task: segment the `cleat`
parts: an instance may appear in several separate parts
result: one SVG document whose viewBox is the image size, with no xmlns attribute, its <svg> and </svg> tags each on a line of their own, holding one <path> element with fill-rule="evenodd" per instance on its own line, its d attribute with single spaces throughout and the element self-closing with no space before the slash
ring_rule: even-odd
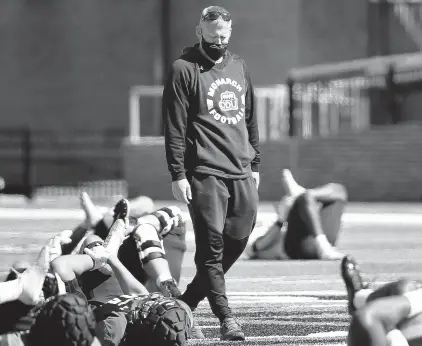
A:
<svg viewBox="0 0 422 346">
<path fill-rule="evenodd" d="M 245 336 L 240 326 L 233 317 L 229 317 L 224 319 L 221 323 L 220 330 L 221 335 L 220 340 L 225 341 L 243 341 L 245 340 Z"/>
<path fill-rule="evenodd" d="M 35 305 L 41 301 L 43 297 L 42 289 L 46 274 L 44 269 L 38 266 L 32 266 L 22 273 L 18 279 L 19 281 L 19 286 L 23 289 L 18 299 L 23 303 L 31 306 Z"/>
<path fill-rule="evenodd" d="M 348 308 L 349 314 L 353 314 L 356 310 L 354 303 L 354 298 L 356 293 L 367 286 L 363 282 L 361 274 L 357 264 L 353 257 L 349 255 L 343 257 L 341 264 L 341 274 L 346 287 L 348 298 Z"/>
<path fill-rule="evenodd" d="M 120 199 L 116 204 L 113 210 L 113 220 L 114 222 L 119 219 L 123 220 L 127 225 L 129 221 L 130 207 L 129 201 L 126 199 Z"/>
<path fill-rule="evenodd" d="M 121 199 L 114 207 L 113 223 L 110 229 L 107 237 L 104 242 L 104 247 L 111 253 L 117 255 L 119 249 L 126 236 L 130 234 L 133 229 L 132 227 L 129 227 L 129 220 L 130 206 L 129 202 L 125 199 Z M 109 270 L 102 268 L 100 269 L 109 272 Z"/>
<path fill-rule="evenodd" d="M 130 215 L 130 204 L 128 200 L 126 199 L 120 199 L 116 204 L 113 210 L 113 223 L 120 219 L 124 222 L 125 226 L 125 236 L 129 235 L 133 229 L 132 227 L 129 227 L 131 223 L 129 213 Z M 132 222 L 133 224 L 133 219 Z"/>
<path fill-rule="evenodd" d="M 162 282 L 161 283 L 159 287 L 164 296 L 173 298 L 177 298 L 181 296 L 181 292 L 177 285 L 177 284 L 174 279 L 170 279 L 172 280 L 166 280 Z"/>
</svg>

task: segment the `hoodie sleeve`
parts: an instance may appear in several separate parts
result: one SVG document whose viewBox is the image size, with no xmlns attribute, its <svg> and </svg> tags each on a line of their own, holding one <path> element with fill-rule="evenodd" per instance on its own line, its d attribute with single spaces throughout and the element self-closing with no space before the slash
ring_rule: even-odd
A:
<svg viewBox="0 0 422 346">
<path fill-rule="evenodd" d="M 259 134 L 257 116 L 255 109 L 255 98 L 253 85 L 246 64 L 243 62 L 246 81 L 247 87 L 245 98 L 245 114 L 246 124 L 248 132 L 249 137 L 249 141 L 255 151 L 255 156 L 251 163 L 251 168 L 253 172 L 259 172 L 260 157 Z"/>
<path fill-rule="evenodd" d="M 186 145 L 185 142 L 186 138 L 187 120 L 188 115 L 191 78 L 192 75 L 189 70 L 189 66 L 180 60 L 176 60 L 173 64 L 171 68 L 164 87 L 162 102 L 163 119 L 164 127 L 165 145 L 167 164 L 172 177 L 172 181 L 180 180 L 185 178 L 185 171 L 184 158 Z"/>
</svg>

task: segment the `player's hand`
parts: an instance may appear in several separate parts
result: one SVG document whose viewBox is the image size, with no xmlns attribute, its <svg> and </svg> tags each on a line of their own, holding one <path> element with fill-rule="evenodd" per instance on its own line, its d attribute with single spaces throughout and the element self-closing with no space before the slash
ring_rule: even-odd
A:
<svg viewBox="0 0 422 346">
<path fill-rule="evenodd" d="M 71 231 L 73 230 L 63 230 L 58 234 L 50 239 L 47 244 L 46 248 L 48 252 L 49 260 L 50 262 L 56 258 L 57 257 L 62 255 L 62 245 L 68 244 L 72 242 L 71 236 L 73 232 Z"/>
<path fill-rule="evenodd" d="M 92 270 L 98 269 L 104 266 L 107 264 L 107 260 L 108 261 L 111 254 L 106 248 L 100 245 L 97 245 L 91 249 L 87 248 L 84 249 L 84 252 L 92 258 L 94 263 Z"/>
<path fill-rule="evenodd" d="M 187 178 L 172 182 L 172 190 L 174 198 L 179 201 L 184 203 L 189 204 L 192 197 L 191 187 L 187 179 L 185 179 Z"/>
<path fill-rule="evenodd" d="M 252 172 L 252 176 L 255 182 L 255 184 L 257 189 L 259 188 L 260 180 L 260 176 L 259 172 Z"/>
</svg>

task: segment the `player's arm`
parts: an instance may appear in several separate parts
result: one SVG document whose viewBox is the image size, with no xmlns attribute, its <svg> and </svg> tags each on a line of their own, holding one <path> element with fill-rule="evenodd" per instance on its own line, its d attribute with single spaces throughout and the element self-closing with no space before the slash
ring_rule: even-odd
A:
<svg viewBox="0 0 422 346">
<path fill-rule="evenodd" d="M 60 256 L 55 259 L 51 262 L 51 266 L 53 271 L 58 274 L 61 279 L 65 282 L 73 280 L 85 272 L 93 269 L 94 265 L 94 261 L 90 256 L 83 254 L 77 254 L 75 255 L 66 255 Z"/>
<path fill-rule="evenodd" d="M 162 102 L 164 129 L 166 156 L 168 168 L 172 176 L 172 181 L 177 181 L 185 178 L 185 169 L 184 156 L 186 145 L 185 140 L 187 125 L 188 110 L 189 106 L 190 82 L 189 72 L 187 66 L 178 59 L 172 66 L 164 87 Z"/>
<path fill-rule="evenodd" d="M 248 133 L 249 137 L 249 142 L 255 151 L 255 156 L 251 163 L 251 167 L 253 172 L 259 172 L 260 158 L 259 134 L 257 116 L 255 109 L 254 99 L 255 97 L 254 93 L 254 89 L 249 72 L 245 63 L 243 63 L 246 82 L 245 107 L 245 119 Z"/>
<path fill-rule="evenodd" d="M 147 289 L 137 280 L 115 255 L 110 255 L 107 262 L 112 269 L 119 283 L 124 294 L 132 295 L 133 294 L 140 294 L 144 295 L 149 293 Z"/>
</svg>

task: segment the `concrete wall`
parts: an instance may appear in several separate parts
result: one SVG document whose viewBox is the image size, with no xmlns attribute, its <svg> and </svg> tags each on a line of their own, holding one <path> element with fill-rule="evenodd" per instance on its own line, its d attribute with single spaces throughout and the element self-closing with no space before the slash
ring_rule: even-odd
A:
<svg viewBox="0 0 422 346">
<path fill-rule="evenodd" d="M 384 126 L 359 134 L 344 134 L 340 137 L 336 137 L 303 141 L 290 140 L 282 142 L 268 142 L 261 145 L 262 156 L 260 198 L 264 200 L 278 200 L 283 193 L 279 182 L 281 169 L 290 168 L 300 184 L 311 187 L 331 182 L 340 182 L 348 188 L 350 200 L 359 201 L 422 201 L 422 195 L 422 142 L 422 124 L 415 123 L 392 126 Z M 172 199 L 170 175 L 167 170 L 162 139 L 155 139 L 136 146 L 126 145 L 123 150 L 123 157 L 125 177 L 128 183 L 130 198 L 140 194 L 148 195 L 155 199 Z"/>
<path fill-rule="evenodd" d="M 160 14 L 159 1 L 150 0 L 146 1 L 128 0 L 121 2 L 110 0 L 33 0 L 25 2 L 5 0 L 0 2 L 0 127 L 28 126 L 34 129 L 53 129 L 57 131 L 82 130 L 99 131 L 116 130 L 126 135 L 128 124 L 128 95 L 129 87 L 135 84 L 155 84 L 157 80 L 155 70 L 160 69 L 160 40 L 159 36 Z"/>
<path fill-rule="evenodd" d="M 162 76 L 161 65 L 161 9 L 159 0 L 127 0 L 120 2 L 109 0 L 34 0 L 27 2 L 1 0 L 0 5 L 0 40 L 2 44 L 0 54 L 0 127 L 28 126 L 34 129 L 52 129 L 56 131 L 87 130 L 107 133 L 111 129 L 126 135 L 128 127 L 128 93 L 130 86 L 137 84 L 160 84 Z M 263 85 L 284 83 L 288 72 L 292 67 L 367 57 L 368 33 L 368 0 L 222 0 L 218 3 L 228 8 L 233 14 L 234 28 L 230 49 L 242 55 L 246 60 L 255 85 Z M 170 2 L 171 59 L 177 58 L 183 47 L 196 42 L 195 29 L 201 9 L 210 4 L 207 0 L 174 0 Z M 396 19 L 386 18 L 392 28 L 389 32 L 390 51 L 396 53 L 414 50 Z M 151 112 L 151 104 L 142 104 L 142 135 L 155 135 L 160 127 L 159 112 Z"/>
</svg>

